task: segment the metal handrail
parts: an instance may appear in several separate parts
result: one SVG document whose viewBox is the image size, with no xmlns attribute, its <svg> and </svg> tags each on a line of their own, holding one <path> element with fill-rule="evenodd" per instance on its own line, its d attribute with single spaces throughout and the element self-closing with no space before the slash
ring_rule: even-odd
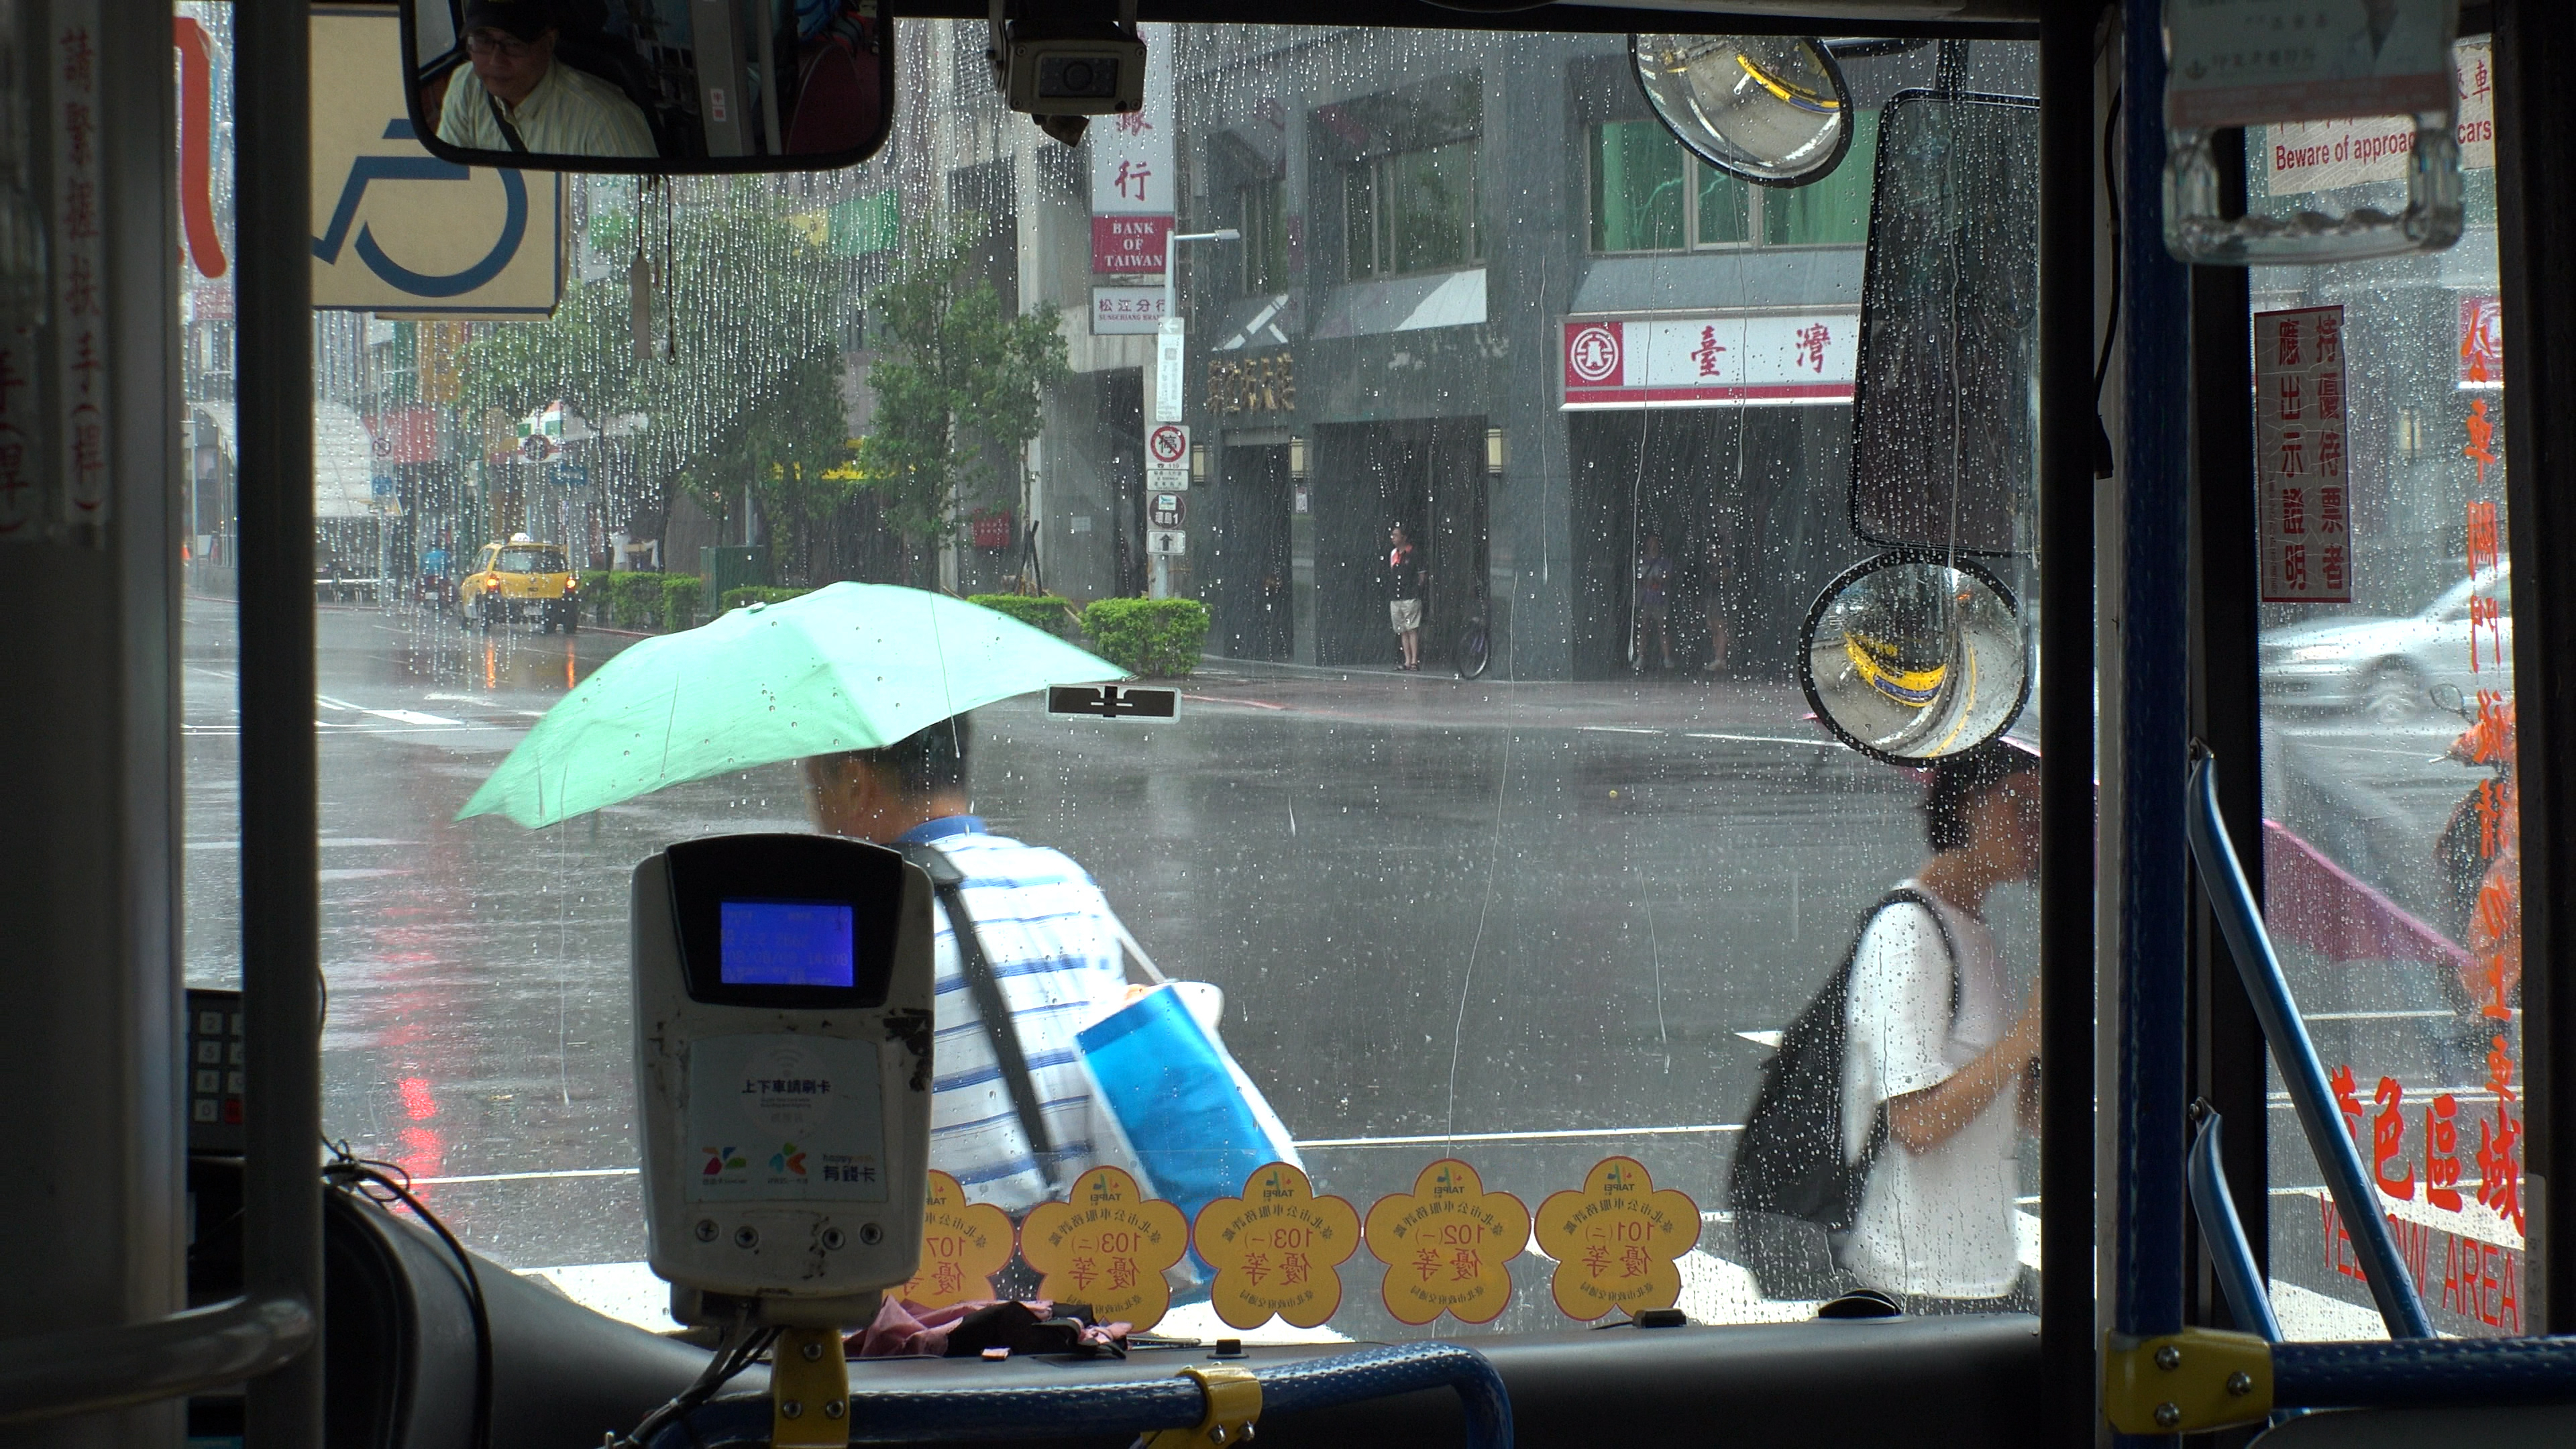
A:
<svg viewBox="0 0 2576 1449">
<path fill-rule="evenodd" d="M 965 1389 L 856 1389 L 851 1400 L 849 1438 L 853 1444 L 927 1443 L 1132 1434 L 1195 1427 L 1206 1413 L 1206 1391 L 1188 1378 L 1178 1376 L 1137 1383 L 1068 1383 Z M 1480 1354 L 1455 1344 L 1420 1341 L 1256 1369 L 1264 1415 L 1319 1409 L 1446 1386 L 1457 1390 L 1464 1412 L 1467 1449 L 1512 1449 L 1513 1426 L 1508 1394 L 1496 1369 Z M 658 1433 L 649 1449 L 743 1449 L 770 1444 L 774 1426 L 772 1402 L 767 1395 L 740 1395 L 709 1403 Z"/>
<path fill-rule="evenodd" d="M 2215 784 L 2215 762 L 2205 746 L 2194 744 L 2185 823 L 2187 839 L 2214 914 L 2288 1090 L 2309 1145 L 2320 1166 L 2382 1318 L 2393 1339 L 2431 1338 L 2434 1333 L 2422 1304 L 2402 1266 L 2385 1215 L 2350 1137 L 2342 1128 L 2318 1054 L 2298 1012 L 2238 859 L 2224 833 Z"/>
<path fill-rule="evenodd" d="M 312 1343 L 317 1327 L 311 1308 L 292 1297 L 260 1299 L 237 1298 L 145 1323 L 45 1335 L 0 1343 L 0 1424 L 108 1410 L 192 1393 L 264 1374 L 292 1360 Z"/>
<path fill-rule="evenodd" d="M 2191 1202 L 2220 1286 L 2237 1327 L 2276 1343 L 2283 1336 L 2241 1220 L 2234 1204 L 2221 1157 L 2221 1116 L 2214 1111 L 2207 1113 L 2191 1147 L 2187 1165 L 2187 1184 Z"/>
</svg>

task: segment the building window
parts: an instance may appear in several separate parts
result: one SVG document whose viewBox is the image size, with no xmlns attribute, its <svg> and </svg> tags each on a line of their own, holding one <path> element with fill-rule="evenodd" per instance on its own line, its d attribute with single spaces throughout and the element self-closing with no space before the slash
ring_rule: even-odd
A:
<svg viewBox="0 0 2576 1449">
<path fill-rule="evenodd" d="M 1591 247 L 1596 253 L 1675 251 L 1688 247 L 1860 245 L 1866 242 L 1878 123 L 1876 111 L 1856 112 L 1853 142 L 1844 160 L 1827 179 L 1804 188 L 1785 189 L 1754 186 L 1696 161 L 1655 121 L 1610 122 L 1591 128 Z"/>
<path fill-rule="evenodd" d="M 1345 171 L 1345 226 L 1349 276 L 1355 280 L 1464 265 L 1480 260 L 1477 140 L 1469 139 L 1420 150 L 1397 153 L 1360 162 Z"/>
<path fill-rule="evenodd" d="M 1243 271 L 1242 291 L 1248 295 L 1268 295 L 1285 291 L 1290 287 L 1285 207 L 1282 181 L 1272 178 L 1247 183 L 1237 188 Z"/>
</svg>

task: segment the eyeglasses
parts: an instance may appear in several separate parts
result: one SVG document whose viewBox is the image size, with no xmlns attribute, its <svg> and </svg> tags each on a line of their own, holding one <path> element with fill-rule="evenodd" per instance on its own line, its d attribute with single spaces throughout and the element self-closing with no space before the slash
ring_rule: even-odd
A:
<svg viewBox="0 0 2576 1449">
<path fill-rule="evenodd" d="M 497 36 L 485 31 L 476 31 L 466 36 L 464 44 L 469 53 L 477 55 L 497 54 L 504 58 L 514 60 L 522 58 L 535 48 L 534 43 Z"/>
</svg>

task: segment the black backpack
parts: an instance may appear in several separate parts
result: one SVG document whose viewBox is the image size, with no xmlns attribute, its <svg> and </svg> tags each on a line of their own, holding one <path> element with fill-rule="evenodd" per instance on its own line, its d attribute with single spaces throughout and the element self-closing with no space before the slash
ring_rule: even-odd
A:
<svg viewBox="0 0 2576 1449">
<path fill-rule="evenodd" d="M 1767 1298 L 1802 1300 L 1829 1298 L 1858 1286 L 1834 1260 L 1834 1241 L 1853 1227 L 1873 1162 L 1889 1131 L 1884 1103 L 1876 1112 L 1867 1142 L 1855 1158 L 1843 1149 L 1843 1113 L 1849 985 L 1861 938 L 1880 913 L 1899 902 L 1921 906 L 1931 915 L 1951 963 L 1950 1011 L 1956 1016 L 1962 992 L 1957 954 L 1945 920 L 1926 893 L 1899 887 L 1864 915 L 1839 965 L 1821 991 L 1785 1028 L 1777 1048 L 1765 1065 L 1730 1168 L 1728 1186 L 1739 1256 Z"/>
</svg>

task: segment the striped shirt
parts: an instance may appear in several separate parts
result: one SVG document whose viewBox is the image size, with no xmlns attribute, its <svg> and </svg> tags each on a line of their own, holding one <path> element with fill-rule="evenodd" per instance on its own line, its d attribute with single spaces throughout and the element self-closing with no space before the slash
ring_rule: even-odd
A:
<svg viewBox="0 0 2576 1449">
<path fill-rule="evenodd" d="M 658 152 L 643 111 L 616 86 L 558 60 L 516 106 L 503 102 L 501 108 L 530 154 L 615 157 L 654 157 Z M 463 148 L 507 152 L 513 149 L 492 113 L 491 98 L 470 65 L 454 71 L 441 110 L 437 136 L 446 143 Z"/>
<path fill-rule="evenodd" d="M 1124 985 L 1119 924 L 1104 895 L 1083 868 L 1058 851 L 991 834 L 977 816 L 950 816 L 926 822 L 901 836 L 902 842 L 935 844 L 965 875 L 960 890 L 1012 1017 L 1060 1161 L 1056 1181 L 1066 1183 L 1093 1164 L 1091 1094 L 1077 1055 L 1075 1034 L 1094 1015 L 1094 1001 Z M 1018 1216 L 1048 1196 L 1048 1187 L 1023 1131 L 965 978 L 952 924 L 942 903 L 935 944 L 935 1043 L 930 1166 L 956 1177 L 970 1201 L 991 1202 Z"/>
</svg>

